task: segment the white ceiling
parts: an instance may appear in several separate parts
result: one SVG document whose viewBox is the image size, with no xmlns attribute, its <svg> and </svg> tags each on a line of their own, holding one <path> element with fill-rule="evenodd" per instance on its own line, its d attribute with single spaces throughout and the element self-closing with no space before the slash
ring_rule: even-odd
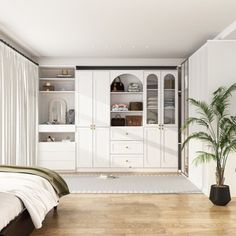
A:
<svg viewBox="0 0 236 236">
<path fill-rule="evenodd" d="M 189 55 L 208 39 L 213 38 L 236 19 L 236 0 L 0 0 L 0 29 L 31 50 L 36 56 L 45 57 L 78 57 L 145 58 L 183 58 Z"/>
</svg>

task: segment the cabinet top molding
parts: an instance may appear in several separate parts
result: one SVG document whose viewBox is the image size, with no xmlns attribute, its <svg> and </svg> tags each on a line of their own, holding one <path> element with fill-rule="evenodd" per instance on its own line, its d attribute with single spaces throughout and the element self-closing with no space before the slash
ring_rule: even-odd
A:
<svg viewBox="0 0 236 236">
<path fill-rule="evenodd" d="M 177 68 L 177 66 L 76 66 L 76 70 L 176 70 Z"/>
</svg>

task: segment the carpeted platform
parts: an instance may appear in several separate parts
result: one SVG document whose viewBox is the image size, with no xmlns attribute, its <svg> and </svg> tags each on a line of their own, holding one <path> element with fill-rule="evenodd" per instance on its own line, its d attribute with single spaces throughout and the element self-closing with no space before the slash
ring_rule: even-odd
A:
<svg viewBox="0 0 236 236">
<path fill-rule="evenodd" d="M 110 178 L 106 178 L 106 176 L 92 175 L 65 175 L 63 176 L 70 189 L 71 193 L 166 193 L 200 193 L 200 190 L 185 177 L 181 175 L 118 175 Z"/>
</svg>

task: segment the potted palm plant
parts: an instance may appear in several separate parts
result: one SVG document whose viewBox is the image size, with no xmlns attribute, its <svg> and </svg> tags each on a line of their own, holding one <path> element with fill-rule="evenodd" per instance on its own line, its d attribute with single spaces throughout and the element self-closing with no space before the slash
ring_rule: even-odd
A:
<svg viewBox="0 0 236 236">
<path fill-rule="evenodd" d="M 197 156 L 194 160 L 194 164 L 196 165 L 213 161 L 216 163 L 216 184 L 211 186 L 210 195 L 209 199 L 216 205 L 226 205 L 231 199 L 229 186 L 224 184 L 225 178 L 225 169 L 229 154 L 236 151 L 236 117 L 229 114 L 229 103 L 232 92 L 236 90 L 236 83 L 228 87 L 220 87 L 214 92 L 210 104 L 203 101 L 199 101 L 192 98 L 189 99 L 190 104 L 197 108 L 198 117 L 189 117 L 184 125 L 181 129 L 186 129 L 191 125 L 195 124 L 201 127 L 201 131 L 192 133 L 183 143 L 183 148 L 190 140 L 195 139 L 200 140 L 207 144 L 208 150 L 200 150 L 197 152 Z"/>
</svg>

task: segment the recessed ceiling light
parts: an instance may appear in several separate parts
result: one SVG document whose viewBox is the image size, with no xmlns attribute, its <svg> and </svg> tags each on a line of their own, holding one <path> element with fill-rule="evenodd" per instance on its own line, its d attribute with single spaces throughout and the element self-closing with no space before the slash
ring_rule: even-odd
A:
<svg viewBox="0 0 236 236">
<path fill-rule="evenodd" d="M 149 47 L 149 45 L 146 45 L 145 48 L 148 49 Z"/>
<path fill-rule="evenodd" d="M 135 48 L 135 45 L 132 45 L 132 48 Z"/>
</svg>

